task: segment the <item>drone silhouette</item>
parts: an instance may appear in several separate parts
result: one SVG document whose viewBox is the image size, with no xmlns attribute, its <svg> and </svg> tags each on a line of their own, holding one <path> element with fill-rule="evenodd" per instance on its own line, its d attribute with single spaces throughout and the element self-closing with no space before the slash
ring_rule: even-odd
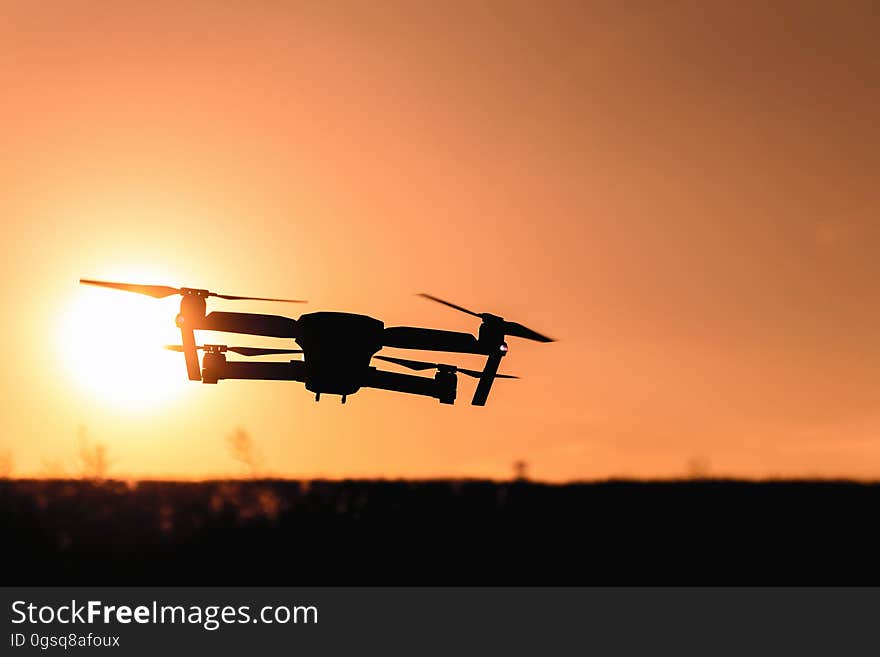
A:
<svg viewBox="0 0 880 657">
<path fill-rule="evenodd" d="M 315 312 L 302 315 L 297 319 L 276 315 L 230 312 L 206 312 L 208 298 L 306 303 L 302 300 L 226 295 L 202 289 L 111 282 L 80 278 L 80 283 L 142 294 L 157 298 L 181 295 L 180 311 L 175 320 L 181 332 L 182 344 L 165 347 L 184 354 L 188 379 L 210 384 L 226 379 L 282 380 L 303 382 L 319 402 L 322 394 L 340 395 L 342 403 L 361 388 L 367 387 L 431 397 L 444 404 L 454 404 L 459 373 L 479 380 L 471 404 L 484 407 L 495 378 L 519 378 L 498 372 L 500 361 L 509 352 L 505 337 L 512 336 L 540 342 L 553 342 L 550 338 L 523 325 L 490 313 L 479 313 L 428 294 L 420 296 L 481 319 L 478 336 L 462 332 L 404 326 L 385 327 L 383 322 L 365 315 L 340 312 Z M 461 368 L 453 365 L 377 355 L 383 347 L 487 355 L 487 360 L 482 371 Z M 293 339 L 300 348 L 290 349 L 196 344 L 194 330 L 207 330 L 279 338 Z M 303 359 L 284 362 L 254 362 L 227 360 L 228 351 L 247 357 L 301 353 Z M 437 370 L 433 378 L 382 370 L 370 365 L 374 358 L 416 371 Z M 204 351 L 200 367 L 198 350 Z"/>
</svg>

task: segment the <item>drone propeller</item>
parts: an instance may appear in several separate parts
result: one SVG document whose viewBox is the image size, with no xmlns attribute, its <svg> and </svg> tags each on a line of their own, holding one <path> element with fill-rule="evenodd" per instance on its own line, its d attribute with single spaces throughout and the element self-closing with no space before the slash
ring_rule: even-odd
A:
<svg viewBox="0 0 880 657">
<path fill-rule="evenodd" d="M 481 378 L 482 372 L 439 363 L 433 363 L 387 356 L 377 355 L 374 358 L 393 363 L 406 367 L 413 370 L 444 369 L 448 369 L 476 378 Z M 495 374 L 493 378 L 518 379 L 518 376 L 502 374 Z"/>
<path fill-rule="evenodd" d="M 297 303 L 306 303 L 302 300 L 227 295 L 211 292 L 207 290 L 190 288 L 177 288 L 161 285 L 148 285 L 124 283 L 101 281 L 89 279 L 79 279 L 82 284 L 104 287 L 142 294 L 157 298 L 165 298 L 176 294 L 187 295 L 193 295 L 201 297 L 215 297 L 228 300 L 250 300 Z"/>
<path fill-rule="evenodd" d="M 228 346 L 220 345 L 206 345 L 202 346 L 196 346 L 196 349 L 220 352 L 229 351 L 245 356 L 256 356 L 282 354 L 296 354 L 303 353 L 302 350 L 269 348 Z M 180 345 L 166 345 L 164 348 L 171 351 L 184 352 L 184 347 Z"/>
<path fill-rule="evenodd" d="M 504 335 L 519 337 L 540 342 L 553 342 L 554 339 L 542 334 L 519 323 L 507 321 L 503 318 L 489 313 L 478 313 L 458 305 L 426 293 L 419 293 L 420 296 L 470 315 L 481 319 L 485 324 L 497 327 Z"/>
</svg>

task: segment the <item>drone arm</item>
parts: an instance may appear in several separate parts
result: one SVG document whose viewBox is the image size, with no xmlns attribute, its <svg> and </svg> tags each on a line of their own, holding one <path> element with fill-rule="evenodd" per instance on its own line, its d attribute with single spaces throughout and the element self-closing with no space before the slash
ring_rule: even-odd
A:
<svg viewBox="0 0 880 657">
<path fill-rule="evenodd" d="M 186 366 L 189 380 L 193 381 L 197 381 L 201 380 L 201 371 L 199 363 L 193 329 L 187 327 L 181 326 L 182 349 L 185 356 Z"/>
<path fill-rule="evenodd" d="M 206 371 L 206 379 L 220 379 L 282 380 L 295 381 L 305 381 L 305 375 L 304 365 L 301 361 L 281 362 L 252 362 L 226 361 Z"/>
<path fill-rule="evenodd" d="M 484 354 L 486 350 L 473 335 L 459 332 L 403 326 L 405 327 L 389 327 L 384 329 L 383 338 L 383 346 L 409 349 Z"/>
<path fill-rule="evenodd" d="M 381 370 L 371 367 L 362 387 L 367 387 L 430 397 L 440 399 L 447 397 L 436 379 Z M 451 396 L 454 400 L 454 389 Z"/>
<path fill-rule="evenodd" d="M 502 358 L 505 354 L 505 352 L 498 350 L 489 356 L 472 399 L 472 405 L 479 406 L 484 406 L 486 402 Z"/>
<path fill-rule="evenodd" d="M 194 327 L 198 329 L 263 336 L 267 337 L 290 338 L 296 337 L 296 321 L 290 318 L 277 315 L 272 315 L 230 312 L 210 312 Z"/>
</svg>

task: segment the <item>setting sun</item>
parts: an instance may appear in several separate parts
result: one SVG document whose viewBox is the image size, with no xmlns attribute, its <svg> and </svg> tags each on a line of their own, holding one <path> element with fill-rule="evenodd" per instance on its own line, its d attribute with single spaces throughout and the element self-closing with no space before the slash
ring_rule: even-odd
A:
<svg viewBox="0 0 880 657">
<path fill-rule="evenodd" d="M 162 301 L 104 290 L 79 288 L 59 327 L 59 348 L 69 376 L 80 386 L 113 406 L 128 409 L 138 409 L 152 406 L 182 392 L 187 382 L 182 356 L 163 350 L 162 345 L 179 341 L 179 334 L 172 320 L 176 312 L 176 299 Z"/>
</svg>

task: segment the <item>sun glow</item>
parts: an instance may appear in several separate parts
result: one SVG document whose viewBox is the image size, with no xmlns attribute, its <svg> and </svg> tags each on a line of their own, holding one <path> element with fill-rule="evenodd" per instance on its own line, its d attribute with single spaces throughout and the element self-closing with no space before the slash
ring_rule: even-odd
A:
<svg viewBox="0 0 880 657">
<path fill-rule="evenodd" d="M 154 406 L 182 393 L 188 384 L 182 355 L 164 350 L 162 345 L 179 343 L 180 335 L 173 322 L 178 306 L 176 298 L 160 300 L 129 293 L 80 286 L 59 328 L 59 348 L 68 373 L 81 387 L 110 405 L 126 409 L 140 409 Z"/>
</svg>

